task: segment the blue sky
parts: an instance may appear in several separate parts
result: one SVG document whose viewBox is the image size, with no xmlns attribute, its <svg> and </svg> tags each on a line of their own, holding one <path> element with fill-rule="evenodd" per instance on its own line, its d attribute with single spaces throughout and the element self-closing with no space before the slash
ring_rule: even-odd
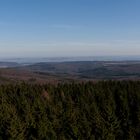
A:
<svg viewBox="0 0 140 140">
<path fill-rule="evenodd" d="M 73 56 L 85 56 L 128 55 L 140 55 L 140 1 L 138 0 L 1 0 L 0 3 L 0 57 L 40 57 Z"/>
</svg>

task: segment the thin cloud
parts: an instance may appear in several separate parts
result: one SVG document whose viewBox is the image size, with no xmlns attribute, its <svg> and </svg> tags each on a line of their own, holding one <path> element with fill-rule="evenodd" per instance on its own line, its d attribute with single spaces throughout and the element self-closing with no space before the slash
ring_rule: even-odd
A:
<svg viewBox="0 0 140 140">
<path fill-rule="evenodd" d="M 44 56 L 42 57 L 49 56 L 91 56 L 100 55 L 98 56 L 105 55 L 140 55 L 140 41 L 132 40 L 113 40 L 111 41 L 107 41 L 89 42 L 87 41 L 83 42 L 82 41 L 76 42 L 33 42 L 27 43 L 19 42 L 13 43 L 15 42 L 9 43 L 0 43 L 1 52 L 0 53 L 1 56 L 15 56 L 25 56 L 23 55 L 32 56 Z"/>
<path fill-rule="evenodd" d="M 80 26 L 73 25 L 67 24 L 51 24 L 53 25 L 48 25 L 49 28 L 62 29 L 77 29 L 82 27 Z"/>
</svg>

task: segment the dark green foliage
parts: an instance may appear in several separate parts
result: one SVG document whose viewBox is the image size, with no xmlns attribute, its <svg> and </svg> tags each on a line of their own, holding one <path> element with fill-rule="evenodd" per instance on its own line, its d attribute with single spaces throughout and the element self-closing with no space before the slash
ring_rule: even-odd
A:
<svg viewBox="0 0 140 140">
<path fill-rule="evenodd" d="M 0 140 L 43 140 L 140 140 L 140 82 L 125 81 L 121 81 L 116 82 L 112 81 L 106 82 L 100 82 L 94 83 L 90 82 L 84 83 L 73 83 L 53 85 L 31 85 L 24 83 L 19 84 L 15 85 L 1 85 L 0 88 Z"/>
</svg>

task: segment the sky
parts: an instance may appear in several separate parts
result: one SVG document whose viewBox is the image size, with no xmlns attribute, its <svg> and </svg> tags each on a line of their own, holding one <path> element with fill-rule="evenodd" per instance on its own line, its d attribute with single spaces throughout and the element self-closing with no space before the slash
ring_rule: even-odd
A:
<svg viewBox="0 0 140 140">
<path fill-rule="evenodd" d="M 0 0 L 0 57 L 52 57 L 91 56 L 108 56 L 131 55 L 140 55 L 140 0 Z"/>
</svg>

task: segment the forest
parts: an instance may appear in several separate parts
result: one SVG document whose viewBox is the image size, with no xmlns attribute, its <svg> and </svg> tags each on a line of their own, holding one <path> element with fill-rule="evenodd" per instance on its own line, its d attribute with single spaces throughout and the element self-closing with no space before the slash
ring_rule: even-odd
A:
<svg viewBox="0 0 140 140">
<path fill-rule="evenodd" d="M 23 82 L 22 83 L 6 84 L 0 85 L 0 140 L 139 140 L 140 138 L 140 81 L 100 81 L 98 82 L 85 82 L 77 83 L 73 82 L 69 83 L 47 84 L 31 84 Z"/>
</svg>

